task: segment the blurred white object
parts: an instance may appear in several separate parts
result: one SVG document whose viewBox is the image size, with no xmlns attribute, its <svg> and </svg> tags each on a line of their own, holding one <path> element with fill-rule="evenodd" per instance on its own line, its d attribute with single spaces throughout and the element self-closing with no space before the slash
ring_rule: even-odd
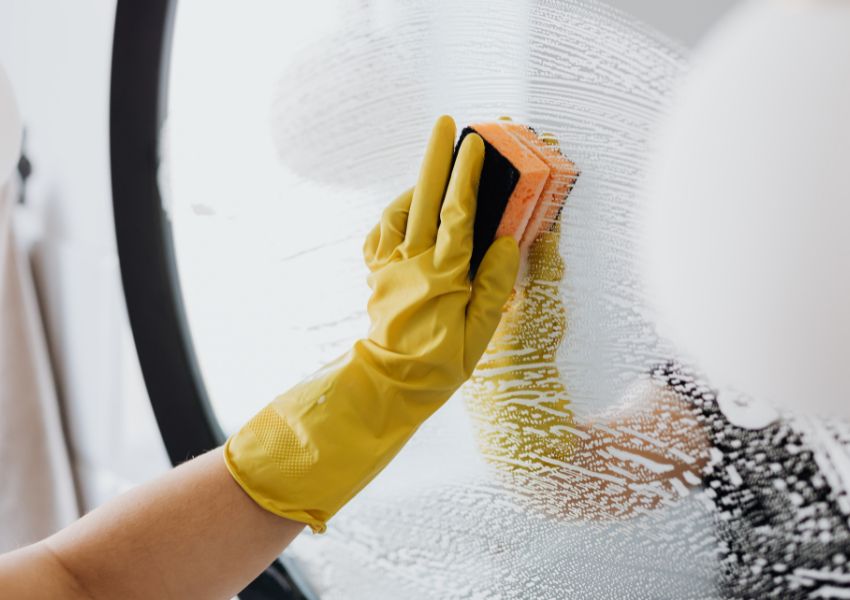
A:
<svg viewBox="0 0 850 600">
<path fill-rule="evenodd" d="M 79 515 L 66 443 L 64 438 L 53 380 L 26 249 L 15 235 L 19 216 L 15 202 L 15 186 L 8 178 L 17 162 L 20 149 L 20 122 L 8 80 L 0 67 L 0 454 L 3 458 L 0 468 L 0 552 L 37 541 L 72 521 Z"/>
<path fill-rule="evenodd" d="M 731 14 L 696 52 L 693 69 L 674 100 L 671 116 L 659 139 L 658 152 L 648 180 L 649 208 L 644 233 L 647 290 L 656 310 L 660 331 L 686 352 L 719 388 L 729 387 L 796 412 L 850 417 L 850 289 L 850 1 L 749 1 Z"/>
<path fill-rule="evenodd" d="M 0 188 L 4 185 L 17 164 L 21 146 L 22 130 L 19 112 L 13 95 L 11 87 L 4 70 L 0 66 Z"/>
</svg>

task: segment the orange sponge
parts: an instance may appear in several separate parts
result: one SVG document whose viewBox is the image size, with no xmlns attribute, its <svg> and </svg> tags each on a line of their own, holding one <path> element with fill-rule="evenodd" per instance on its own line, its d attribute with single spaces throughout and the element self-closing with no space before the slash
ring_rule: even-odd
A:
<svg viewBox="0 0 850 600">
<path fill-rule="evenodd" d="M 552 137 L 540 137 L 527 126 L 511 122 L 499 123 L 516 138 L 521 141 L 541 160 L 549 167 L 550 174 L 543 188 L 520 241 L 520 249 L 527 250 L 543 228 L 551 228 L 558 215 L 579 174 L 575 164 L 563 155 L 556 140 Z"/>
<path fill-rule="evenodd" d="M 474 132 L 480 135 L 485 145 L 485 154 L 478 194 L 478 203 L 474 228 L 473 251 L 469 274 L 473 277 L 484 254 L 495 238 L 509 235 L 516 238 L 524 255 L 542 229 L 554 222 L 578 174 L 574 164 L 563 156 L 553 138 L 540 138 L 528 127 L 510 122 L 501 121 L 475 124 L 463 130 L 457 148 L 467 134 Z"/>
<path fill-rule="evenodd" d="M 492 122 L 472 125 L 473 129 L 486 140 L 519 171 L 519 178 L 502 215 L 496 233 L 496 238 L 511 235 L 519 243 L 550 173 L 549 167 L 524 143 L 506 130 L 502 123 Z"/>
</svg>

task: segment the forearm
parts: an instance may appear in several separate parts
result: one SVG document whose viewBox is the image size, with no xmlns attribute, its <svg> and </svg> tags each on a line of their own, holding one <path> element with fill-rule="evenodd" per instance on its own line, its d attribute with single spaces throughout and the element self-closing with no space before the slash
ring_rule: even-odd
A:
<svg viewBox="0 0 850 600">
<path fill-rule="evenodd" d="M 266 567 L 303 528 L 303 524 L 277 517 L 259 507 L 234 483 L 218 449 L 185 464 L 162 477 L 113 500 L 41 543 L 0 558 L 0 589 L 13 590 L 15 584 L 27 598 L 223 598 L 231 598 Z"/>
</svg>

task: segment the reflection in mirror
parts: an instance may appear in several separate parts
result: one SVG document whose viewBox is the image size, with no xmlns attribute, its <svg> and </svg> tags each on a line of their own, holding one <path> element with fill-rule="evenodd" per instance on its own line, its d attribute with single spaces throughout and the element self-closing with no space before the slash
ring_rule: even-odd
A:
<svg viewBox="0 0 850 600">
<path fill-rule="evenodd" d="M 470 383 L 424 425 L 395 461 L 331 522 L 326 536 L 302 535 L 286 554 L 321 598 L 395 598 L 850 597 L 848 500 L 836 461 L 850 442 L 847 424 L 785 415 L 745 428 L 725 414 L 709 379 L 656 333 L 638 278 L 636 227 L 646 201 L 640 190 L 654 129 L 671 102 L 672 89 L 687 69 L 686 51 L 676 42 L 616 10 L 581 0 L 349 2 L 185 2 L 178 3 L 160 180 L 175 236 L 176 259 L 192 337 L 214 410 L 226 431 L 232 432 L 273 397 L 346 350 L 368 327 L 361 244 L 385 205 L 412 182 L 433 118 L 450 113 L 460 125 L 508 116 L 550 135 L 581 172 L 560 215 L 551 217 L 532 247 L 499 329 Z"/>
</svg>

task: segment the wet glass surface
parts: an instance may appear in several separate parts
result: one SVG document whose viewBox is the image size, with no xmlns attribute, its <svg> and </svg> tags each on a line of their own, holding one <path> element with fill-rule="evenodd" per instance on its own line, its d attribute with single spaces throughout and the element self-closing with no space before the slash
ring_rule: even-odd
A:
<svg viewBox="0 0 850 600">
<path fill-rule="evenodd" d="M 538 239 L 497 334 L 472 380 L 426 423 L 392 464 L 330 522 L 326 536 L 302 535 L 286 554 L 321 598 L 606 598 L 847 597 L 848 499 L 840 484 L 841 460 L 850 438 L 846 425 L 788 416 L 757 430 L 738 427 L 719 409 L 716 394 L 695 365 L 682 364 L 674 347 L 656 335 L 638 279 L 636 227 L 645 200 L 640 191 L 654 128 L 667 109 L 675 83 L 687 70 L 687 51 L 666 36 L 613 9 L 583 1 L 346 2 L 329 0 L 306 4 L 181 2 L 177 13 L 166 128 L 163 134 L 161 184 L 174 230 L 177 263 L 190 329 L 210 399 L 225 431 L 232 432 L 272 398 L 341 353 L 367 331 L 365 274 L 360 245 L 386 204 L 413 182 L 433 119 L 451 113 L 459 125 L 507 116 L 554 136 L 581 173 L 561 215 Z"/>
</svg>

